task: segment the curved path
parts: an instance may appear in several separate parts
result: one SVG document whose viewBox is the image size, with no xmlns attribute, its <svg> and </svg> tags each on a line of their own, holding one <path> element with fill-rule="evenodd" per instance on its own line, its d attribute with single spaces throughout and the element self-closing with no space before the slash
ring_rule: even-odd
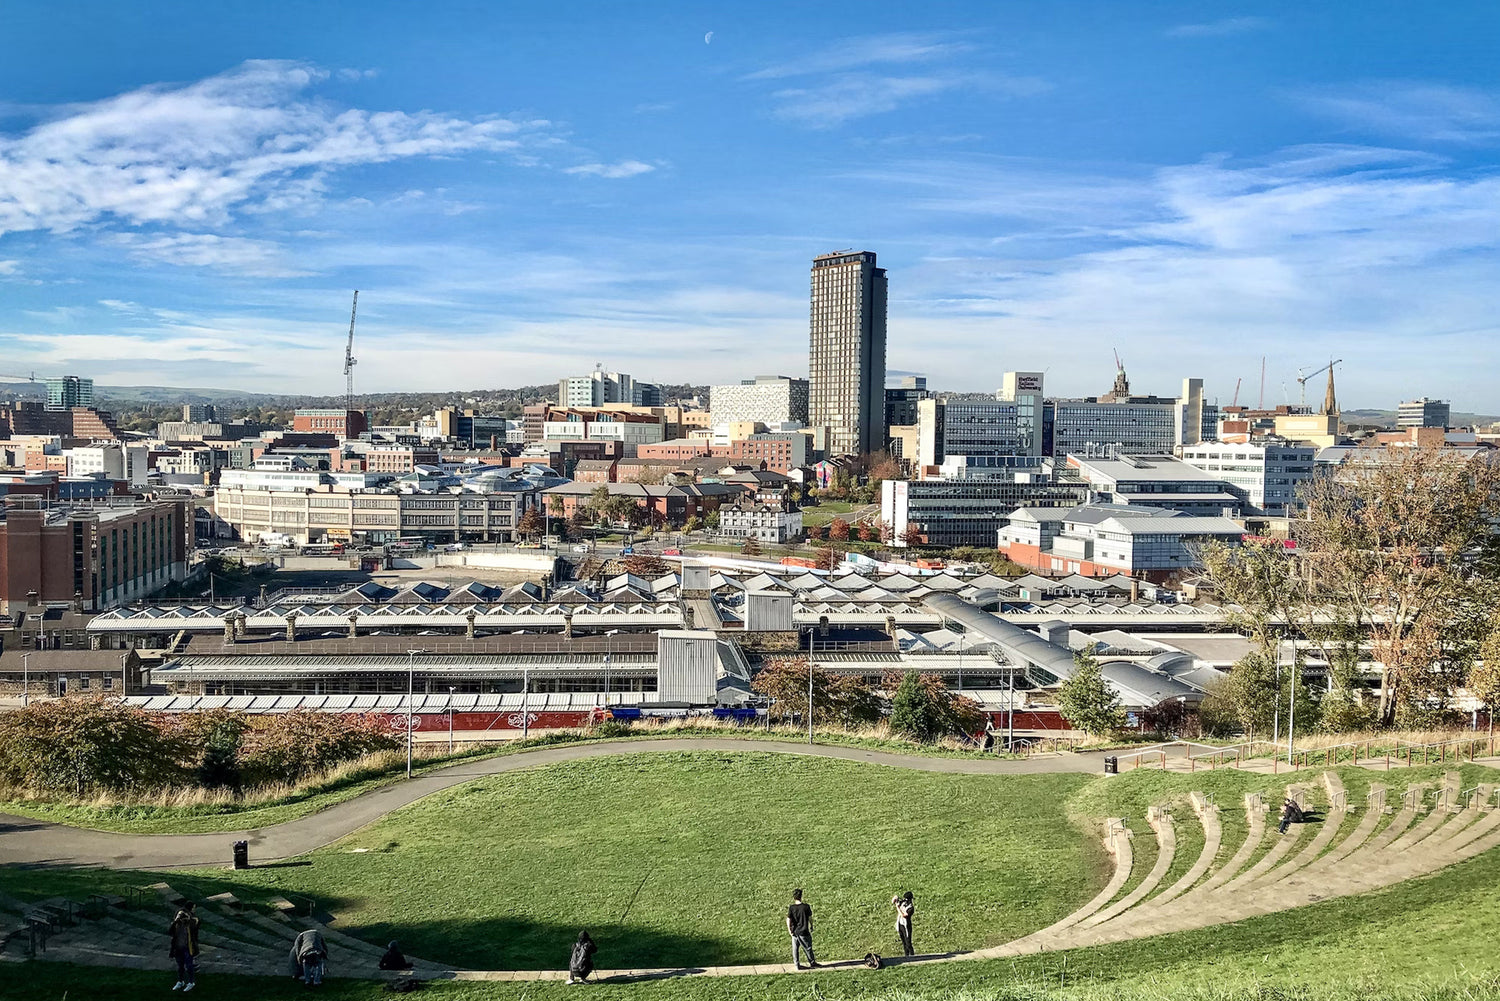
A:
<svg viewBox="0 0 1500 1001">
<path fill-rule="evenodd" d="M 755 752 L 821 757 L 939 773 L 980 774 L 1102 773 L 1103 753 L 1064 754 L 1018 759 L 984 759 L 910 755 L 848 747 L 751 739 L 717 738 L 670 738 L 554 745 L 481 760 L 460 763 L 386 785 L 313 814 L 266 828 L 198 834 L 127 834 L 97 831 L 0 813 L 0 864 L 96 866 L 137 869 L 228 865 L 233 841 L 247 840 L 253 864 L 300 856 L 333 842 L 427 796 L 471 780 L 532 767 L 600 757 L 672 751 Z"/>
</svg>

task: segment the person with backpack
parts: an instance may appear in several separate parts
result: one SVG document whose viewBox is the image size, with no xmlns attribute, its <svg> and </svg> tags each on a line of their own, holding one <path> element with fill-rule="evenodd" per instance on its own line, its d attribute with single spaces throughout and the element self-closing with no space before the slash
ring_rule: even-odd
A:
<svg viewBox="0 0 1500 1001">
<path fill-rule="evenodd" d="M 195 902 L 185 901 L 169 925 L 169 955 L 177 964 L 178 980 L 172 989 L 187 992 L 195 989 L 196 960 L 199 950 L 198 937 L 200 922 L 195 913 Z"/>
<path fill-rule="evenodd" d="M 378 962 L 378 968 L 383 971 L 396 971 L 407 970 L 411 968 L 411 964 L 404 956 L 400 949 L 397 941 L 391 941 L 387 949 Z"/>
<path fill-rule="evenodd" d="M 801 954 L 805 951 L 808 968 L 813 969 L 817 967 L 812 945 L 812 909 L 803 900 L 803 891 L 796 888 L 793 892 L 793 901 L 788 910 L 786 917 L 786 927 L 791 938 L 794 963 L 797 969 L 802 969 Z"/>
<path fill-rule="evenodd" d="M 579 934 L 570 956 L 568 977 L 565 982 L 569 985 L 584 983 L 594 970 L 594 956 L 598 948 L 587 931 L 583 930 Z"/>
<path fill-rule="evenodd" d="M 896 930 L 902 945 L 904 956 L 914 956 L 914 949 L 912 943 L 912 921 L 915 909 L 913 893 L 908 891 L 903 895 L 899 895 L 891 899 L 896 912 Z"/>
</svg>

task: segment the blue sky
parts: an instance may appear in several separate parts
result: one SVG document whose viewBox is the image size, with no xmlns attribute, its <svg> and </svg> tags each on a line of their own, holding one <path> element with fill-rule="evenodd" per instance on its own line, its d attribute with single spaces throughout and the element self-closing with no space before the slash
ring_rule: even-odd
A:
<svg viewBox="0 0 1500 1001">
<path fill-rule="evenodd" d="M 962 3 L 157 3 L 10 3 L 0 37 L 0 373 L 88 374 L 105 383 L 235 387 L 263 391 L 338 393 L 350 289 L 361 289 L 358 384 L 361 391 L 494 387 L 546 381 L 602 363 L 648 380 L 712 382 L 770 372 L 805 374 L 809 258 L 832 249 L 875 249 L 891 277 L 889 370 L 923 373 L 943 389 L 992 390 L 1006 369 L 1047 369 L 1050 393 L 1105 392 L 1118 349 L 1138 391 L 1173 393 L 1184 375 L 1204 376 L 1210 397 L 1255 402 L 1266 355 L 1266 403 L 1297 401 L 1296 374 L 1338 356 L 1344 405 L 1382 407 L 1419 394 L 1451 399 L 1457 409 L 1500 411 L 1500 169 L 1500 6 L 1493 3 L 1135 3 L 1056 0 Z"/>
</svg>

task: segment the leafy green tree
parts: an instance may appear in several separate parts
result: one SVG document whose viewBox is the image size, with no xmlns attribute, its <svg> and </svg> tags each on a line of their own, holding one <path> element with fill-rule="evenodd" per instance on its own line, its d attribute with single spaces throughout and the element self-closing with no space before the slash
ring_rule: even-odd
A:
<svg viewBox="0 0 1500 1001">
<path fill-rule="evenodd" d="M 1118 694 L 1103 677 L 1100 665 L 1094 655 L 1080 651 L 1074 656 L 1075 668 L 1073 675 L 1059 686 L 1057 700 L 1060 713 L 1077 730 L 1103 737 L 1121 730 L 1126 724 L 1125 714 Z"/>
<path fill-rule="evenodd" d="M 898 678 L 891 676 L 886 679 L 886 687 L 895 689 L 891 704 L 890 726 L 893 731 L 923 742 L 930 742 L 944 737 L 971 735 L 983 727 L 983 714 L 978 704 L 967 698 L 954 695 L 938 678 L 909 671 Z"/>
</svg>

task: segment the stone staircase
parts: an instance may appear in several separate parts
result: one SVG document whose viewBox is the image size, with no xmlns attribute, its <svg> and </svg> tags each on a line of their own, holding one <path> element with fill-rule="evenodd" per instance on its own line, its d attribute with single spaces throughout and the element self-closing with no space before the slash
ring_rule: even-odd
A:
<svg viewBox="0 0 1500 1001">
<path fill-rule="evenodd" d="M 1500 810 L 1495 809 L 1495 786 L 1486 783 L 1463 791 L 1458 772 L 1449 772 L 1436 790 L 1426 783 L 1408 789 L 1397 812 L 1386 805 L 1387 788 L 1376 783 L 1359 811 L 1350 805 L 1337 773 L 1322 774 L 1323 802 L 1315 805 L 1313 788 L 1302 783 L 1287 787 L 1286 795 L 1318 810 L 1312 822 L 1292 825 L 1285 836 L 1277 833 L 1278 814 L 1260 793 L 1245 796 L 1245 835 L 1222 866 L 1214 866 L 1224 835 L 1217 808 L 1198 792 L 1189 797 L 1203 836 L 1203 848 L 1193 866 L 1169 887 L 1157 891 L 1163 874 L 1170 869 L 1174 843 L 1170 817 L 1155 806 L 1146 819 L 1157 835 L 1157 860 L 1151 871 L 1126 894 L 1132 857 L 1115 846 L 1128 840 L 1124 817 L 1112 821 L 1106 845 L 1115 859 L 1115 875 L 1103 894 L 1052 927 L 1003 945 L 952 958 L 997 958 L 1080 947 L 1223 924 L 1332 898 L 1352 895 L 1423 876 L 1500 845 Z"/>
<path fill-rule="evenodd" d="M 61 898 L 28 903 L 0 894 L 0 961 L 40 960 L 144 970 L 175 971 L 175 965 L 167 956 L 167 927 L 184 898 L 165 883 L 139 888 L 130 899 L 97 895 L 85 903 Z M 219 973 L 289 977 L 289 951 L 298 932 L 311 928 L 321 932 L 329 951 L 327 976 L 368 979 L 393 979 L 404 976 L 430 980 L 452 976 L 453 968 L 407 957 L 413 968 L 404 972 L 380 972 L 376 966 L 385 949 L 352 936 L 315 919 L 294 915 L 292 903 L 275 897 L 269 912 L 246 905 L 227 892 L 196 902 L 200 928 L 199 971 L 204 977 Z"/>
</svg>

